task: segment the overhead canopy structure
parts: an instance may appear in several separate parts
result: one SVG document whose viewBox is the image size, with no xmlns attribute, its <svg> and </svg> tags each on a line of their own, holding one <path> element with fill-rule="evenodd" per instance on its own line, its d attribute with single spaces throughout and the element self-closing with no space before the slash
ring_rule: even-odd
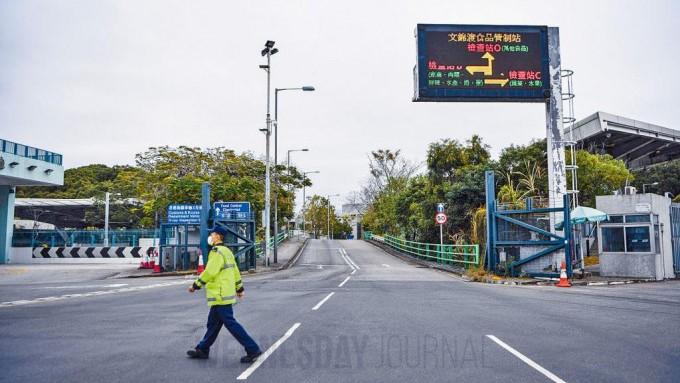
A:
<svg viewBox="0 0 680 383">
<path fill-rule="evenodd" d="M 629 169 L 634 170 L 680 158 L 680 131 L 603 112 L 599 111 L 576 123 L 573 130 L 573 137 L 578 147 L 592 153 L 609 154 L 616 158 L 624 161 Z M 570 129 L 566 128 L 565 137 L 570 137 Z"/>
<path fill-rule="evenodd" d="M 94 198 L 78 199 L 57 199 L 35 198 L 16 198 L 14 217 L 19 219 L 34 220 L 49 223 L 61 228 L 83 228 L 87 226 L 86 215 L 88 211 L 93 211 L 97 208 Z"/>
<path fill-rule="evenodd" d="M 10 257 L 11 244 L 13 233 L 14 207 L 16 186 L 58 186 L 63 184 L 64 177 L 63 160 L 62 155 L 22 144 L 0 139 L 0 264 L 7 263 Z"/>
</svg>

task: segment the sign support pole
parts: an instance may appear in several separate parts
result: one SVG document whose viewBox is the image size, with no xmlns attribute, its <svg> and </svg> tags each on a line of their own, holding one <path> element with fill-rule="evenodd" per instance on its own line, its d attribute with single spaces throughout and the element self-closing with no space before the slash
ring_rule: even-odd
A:
<svg viewBox="0 0 680 383">
<path fill-rule="evenodd" d="M 205 181 L 202 185 L 202 204 L 200 226 L 200 243 L 201 255 L 203 258 L 204 264 L 207 264 L 208 254 L 208 245 L 207 241 L 208 229 L 208 223 L 210 215 L 210 184 Z"/>
<path fill-rule="evenodd" d="M 564 143 L 561 79 L 561 65 L 559 35 L 559 27 L 548 27 L 549 79 L 551 92 L 546 104 L 546 132 L 547 142 L 548 166 L 549 207 L 554 208 L 563 206 L 563 196 L 566 190 L 565 149 Z M 555 213 L 550 215 L 550 229 L 554 232 L 555 223 L 562 219 L 561 214 Z"/>
<path fill-rule="evenodd" d="M 443 245 L 443 224 L 438 225 L 440 226 L 440 252 Z"/>
</svg>

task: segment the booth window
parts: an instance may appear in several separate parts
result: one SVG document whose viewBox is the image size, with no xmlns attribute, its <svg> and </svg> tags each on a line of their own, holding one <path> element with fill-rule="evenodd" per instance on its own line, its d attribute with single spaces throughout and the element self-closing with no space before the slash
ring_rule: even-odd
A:
<svg viewBox="0 0 680 383">
<path fill-rule="evenodd" d="M 610 215 L 608 221 L 606 222 L 611 223 L 623 223 L 623 216 L 621 215 Z"/>
<path fill-rule="evenodd" d="M 650 215 L 648 214 L 641 214 L 643 215 L 637 214 L 639 215 L 626 215 L 625 218 L 626 223 L 633 223 L 646 222 L 646 223 L 650 222 Z"/>
<path fill-rule="evenodd" d="M 603 252 L 625 252 L 624 230 L 623 227 L 602 227 Z"/>
<path fill-rule="evenodd" d="M 626 252 L 651 252 L 650 235 L 650 230 L 649 226 L 633 226 L 625 228 L 626 233 Z"/>
</svg>

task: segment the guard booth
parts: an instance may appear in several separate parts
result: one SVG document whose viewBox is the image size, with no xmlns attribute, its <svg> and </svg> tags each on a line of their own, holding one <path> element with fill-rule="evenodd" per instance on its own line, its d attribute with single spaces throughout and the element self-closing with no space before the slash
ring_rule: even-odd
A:
<svg viewBox="0 0 680 383">
<path fill-rule="evenodd" d="M 210 188 L 208 183 L 204 183 L 202 190 L 202 204 L 172 204 L 168 206 L 167 215 L 167 220 L 161 224 L 161 231 L 158 260 L 161 270 L 184 270 L 196 268 L 199 256 L 203 256 L 203 262 L 207 264 L 209 247 L 207 243 L 208 232 L 218 226 L 224 228 L 228 233 L 223 243 L 232 250 L 241 271 L 256 268 L 255 242 L 255 216 L 250 211 L 250 204 L 246 202 L 215 202 L 211 208 L 210 195 Z"/>
</svg>

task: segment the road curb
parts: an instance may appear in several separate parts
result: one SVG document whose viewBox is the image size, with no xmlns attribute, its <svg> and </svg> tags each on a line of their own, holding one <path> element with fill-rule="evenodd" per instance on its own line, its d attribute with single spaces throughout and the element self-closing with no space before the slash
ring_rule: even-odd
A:
<svg viewBox="0 0 680 383">
<path fill-rule="evenodd" d="M 287 269 L 293 266 L 298 260 L 304 250 L 305 249 L 308 242 L 309 238 L 306 238 L 302 244 L 299 247 L 294 256 L 289 259 L 285 264 L 276 269 L 276 271 L 286 270 Z"/>
</svg>

